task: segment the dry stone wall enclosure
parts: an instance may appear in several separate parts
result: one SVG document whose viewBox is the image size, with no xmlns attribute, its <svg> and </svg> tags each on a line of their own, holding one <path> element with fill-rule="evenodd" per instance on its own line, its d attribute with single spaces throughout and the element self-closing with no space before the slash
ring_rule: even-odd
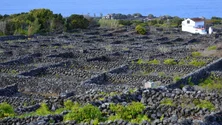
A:
<svg viewBox="0 0 222 125">
<path fill-rule="evenodd" d="M 28 113 L 34 112 L 41 107 L 41 103 L 46 103 L 49 109 L 53 111 L 64 107 L 63 103 L 67 100 L 84 104 L 89 103 L 99 108 L 100 112 L 112 115 L 110 105 L 114 103 L 126 106 L 133 102 L 140 102 L 146 107 L 142 114 L 147 116 L 151 120 L 141 122 L 140 125 L 168 125 L 173 124 L 189 125 L 193 124 L 206 125 L 218 125 L 222 124 L 222 97 L 221 93 L 204 91 L 198 87 L 199 81 L 205 79 L 212 74 L 215 74 L 218 78 L 222 78 L 222 57 L 197 54 L 217 42 L 222 40 L 222 34 L 201 36 L 202 35 L 192 35 L 181 32 L 177 29 L 166 29 L 150 31 L 148 35 L 141 36 L 131 31 L 135 30 L 130 27 L 119 29 L 120 30 L 98 28 L 85 30 L 78 30 L 73 33 L 68 33 L 46 36 L 36 36 L 30 39 L 25 36 L 8 36 L 0 37 L 0 102 L 6 102 L 14 107 L 16 113 L 20 115 Z M 69 112 L 63 112 L 60 114 L 51 114 L 44 116 L 28 116 L 24 118 L 17 117 L 1 119 L 0 124 L 49 124 L 50 120 L 57 124 L 77 124 L 77 121 L 72 121 L 64 122 L 64 116 Z M 103 121 L 98 124 L 116 125 L 133 124 L 130 121 L 117 119 L 113 121 Z M 158 88 L 152 88 L 144 89 L 144 83 L 148 81 L 160 83 Z M 212 109 L 201 107 L 199 103 L 203 103 L 208 101 L 213 105 Z M 191 82 L 196 86 L 189 86 Z"/>
</svg>

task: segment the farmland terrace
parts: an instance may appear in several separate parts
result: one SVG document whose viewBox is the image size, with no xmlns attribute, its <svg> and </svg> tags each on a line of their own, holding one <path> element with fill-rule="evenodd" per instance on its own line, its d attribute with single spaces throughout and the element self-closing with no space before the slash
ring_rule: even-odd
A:
<svg viewBox="0 0 222 125">
<path fill-rule="evenodd" d="M 187 75 L 206 66 L 221 58 L 222 48 L 222 35 L 220 32 L 212 35 L 193 35 L 182 32 L 178 29 L 152 28 L 148 35 L 139 35 L 130 27 L 116 29 L 106 29 L 98 28 L 87 30 L 77 30 L 73 33 L 66 33 L 48 36 L 34 36 L 32 39 L 21 36 L 0 37 L 0 102 L 6 102 L 14 107 L 17 114 L 22 114 L 34 112 L 39 108 L 41 103 L 45 102 L 50 110 L 55 110 L 64 107 L 63 102 L 70 100 L 73 102 L 77 102 L 83 105 L 89 103 L 99 108 L 101 112 L 108 116 L 112 115 L 110 108 L 111 103 L 123 105 L 127 105 L 133 102 L 140 102 L 147 107 L 141 112 L 146 115 L 150 120 L 144 120 L 141 124 L 187 124 L 187 125 L 195 123 L 200 124 L 211 124 L 216 123 L 221 124 L 222 100 L 221 88 L 212 88 L 208 90 L 204 81 L 206 79 L 214 80 L 213 78 L 221 80 L 218 84 L 222 84 L 222 68 L 219 68 L 207 71 L 207 75 L 204 79 L 199 79 L 201 84 L 193 82 L 191 76 L 187 82 L 182 82 L 179 87 L 171 87 Z M 18 124 L 49 124 L 50 120 L 57 124 L 76 124 L 76 121 L 63 122 L 64 117 L 68 112 L 63 112 L 59 114 L 52 114 L 45 116 L 37 116 L 17 117 L 2 119 L 0 123 Z M 105 121 L 98 124 L 130 124 L 130 121 L 117 119 L 113 121 Z M 144 89 L 144 83 L 151 81 L 161 87 Z M 210 103 L 214 108 L 202 107 L 197 103 Z"/>
</svg>

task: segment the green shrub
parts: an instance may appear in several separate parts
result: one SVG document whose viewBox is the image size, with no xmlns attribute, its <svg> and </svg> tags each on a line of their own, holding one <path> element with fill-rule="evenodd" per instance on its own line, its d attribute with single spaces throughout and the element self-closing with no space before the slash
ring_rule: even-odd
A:
<svg viewBox="0 0 222 125">
<path fill-rule="evenodd" d="M 172 99 L 170 98 L 166 98 L 164 99 L 159 103 L 162 105 L 175 106 L 175 105 Z"/>
<path fill-rule="evenodd" d="M 28 28 L 28 36 L 34 35 L 35 33 L 39 32 L 41 24 L 40 26 L 40 24 L 37 18 Z"/>
<path fill-rule="evenodd" d="M 156 59 L 148 61 L 148 64 L 160 64 L 160 61 Z"/>
<path fill-rule="evenodd" d="M 86 106 L 75 108 L 77 107 L 73 108 L 72 108 L 71 112 L 70 112 L 66 115 L 65 115 L 64 119 L 65 121 L 74 120 L 78 122 L 78 123 L 82 122 L 86 122 L 90 123 L 91 120 L 100 120 L 98 121 L 102 120 L 102 114 L 98 107 L 96 107 L 90 104 L 89 104 L 85 105 Z"/>
<path fill-rule="evenodd" d="M 184 60 L 183 59 L 179 61 L 178 65 L 185 65 L 186 64 Z"/>
<path fill-rule="evenodd" d="M 142 34 L 140 35 L 145 35 L 147 32 L 145 28 L 146 27 L 140 26 L 142 25 L 137 25 L 135 29 L 137 33 Z"/>
<path fill-rule="evenodd" d="M 181 77 L 177 76 L 176 75 L 173 79 L 174 82 L 179 82 L 177 81 L 181 80 Z"/>
<path fill-rule="evenodd" d="M 145 63 L 145 61 L 141 59 L 138 59 L 137 64 L 141 64 Z"/>
<path fill-rule="evenodd" d="M 217 46 L 215 45 L 211 46 L 210 46 L 206 49 L 211 50 L 216 50 L 217 48 Z"/>
<path fill-rule="evenodd" d="M 210 101 L 206 100 L 196 100 L 198 99 L 194 100 L 194 102 L 192 103 L 194 103 L 196 107 L 203 108 L 205 108 L 211 111 L 214 111 L 215 109 L 214 103 L 213 105 Z"/>
<path fill-rule="evenodd" d="M 119 23 L 120 25 L 129 26 L 133 24 L 133 22 L 129 20 L 119 20 Z"/>
<path fill-rule="evenodd" d="M 99 21 L 100 27 L 105 28 L 116 28 L 120 27 L 119 21 L 117 20 L 112 20 L 104 19 L 100 19 Z"/>
<path fill-rule="evenodd" d="M 190 62 L 189 61 L 189 65 L 196 66 L 197 67 L 201 67 L 207 64 L 205 63 L 207 62 L 201 61 L 199 61 L 195 59 L 193 60 Z"/>
<path fill-rule="evenodd" d="M 70 100 L 68 100 L 64 102 L 64 107 L 69 110 L 71 110 L 74 105 L 76 105 Z"/>
<path fill-rule="evenodd" d="M 194 83 L 192 81 L 192 77 L 189 77 L 188 80 L 188 85 L 193 86 L 194 86 Z"/>
<path fill-rule="evenodd" d="M 85 18 L 83 17 L 85 16 L 73 14 L 71 16 L 67 18 L 66 27 L 68 31 L 79 28 L 82 29 L 86 29 L 89 25 L 89 21 Z"/>
<path fill-rule="evenodd" d="M 178 63 L 173 59 L 166 59 L 165 61 L 164 59 L 164 64 L 171 65 L 176 65 Z"/>
<path fill-rule="evenodd" d="M 40 108 L 36 110 L 35 114 L 41 116 L 43 116 L 51 114 L 51 112 L 48 107 L 46 103 L 42 103 Z"/>
<path fill-rule="evenodd" d="M 190 54 L 194 57 L 200 57 L 201 55 L 201 53 L 199 52 L 193 52 Z"/>
<path fill-rule="evenodd" d="M 208 90 L 220 90 L 218 91 L 222 92 L 222 78 L 214 77 L 216 76 L 212 75 L 210 76 L 203 81 L 200 82 L 199 86 L 200 86 Z"/>
<path fill-rule="evenodd" d="M 3 103 L 1 103 L 0 106 L 0 118 L 9 117 L 10 116 L 14 116 L 15 112 L 14 114 L 14 110 L 13 107 L 5 102 Z"/>
<path fill-rule="evenodd" d="M 116 114 L 111 116 L 107 119 L 114 121 L 115 120 L 121 119 L 132 122 L 137 123 L 139 123 L 144 120 L 150 121 L 148 117 L 144 115 L 142 115 L 142 113 L 145 108 L 145 107 L 142 103 L 138 102 L 133 102 L 127 106 L 125 106 L 118 104 L 114 105 L 116 104 L 111 104 L 110 106 L 110 110 L 114 112 Z"/>
</svg>

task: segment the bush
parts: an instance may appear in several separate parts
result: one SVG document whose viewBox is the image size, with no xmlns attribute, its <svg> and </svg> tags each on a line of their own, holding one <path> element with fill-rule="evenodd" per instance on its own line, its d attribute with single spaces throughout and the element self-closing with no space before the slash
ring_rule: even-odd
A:
<svg viewBox="0 0 222 125">
<path fill-rule="evenodd" d="M 142 34 L 140 35 L 145 35 L 147 33 L 146 29 L 142 26 L 141 25 L 137 25 L 135 29 L 137 33 Z"/>
<path fill-rule="evenodd" d="M 217 48 L 217 46 L 215 44 L 214 46 L 210 46 L 206 49 L 211 50 L 216 50 Z"/>
<path fill-rule="evenodd" d="M 105 28 L 116 28 L 120 27 L 119 21 L 117 20 L 112 20 L 104 19 L 100 19 L 99 21 L 100 27 Z"/>
<path fill-rule="evenodd" d="M 46 103 L 42 103 L 40 108 L 36 110 L 36 115 L 43 116 L 51 114 L 51 112 L 48 107 Z"/>
<path fill-rule="evenodd" d="M 208 90 L 217 90 L 221 92 L 222 92 L 222 78 L 217 77 L 213 75 L 210 76 L 200 83 L 199 85 L 204 88 Z"/>
<path fill-rule="evenodd" d="M 83 17 L 85 16 L 79 15 L 74 14 L 72 15 L 71 16 L 67 18 L 66 27 L 68 31 L 78 28 L 83 29 L 87 28 L 89 25 L 89 21 L 85 18 Z"/>
<path fill-rule="evenodd" d="M 137 64 L 140 64 L 138 65 L 145 63 L 145 61 L 141 59 L 138 59 Z"/>
<path fill-rule="evenodd" d="M 160 61 L 156 59 L 148 61 L 148 64 L 160 64 Z"/>
<path fill-rule="evenodd" d="M 14 116 L 14 111 L 13 107 L 5 102 L 3 103 L 1 103 L 0 106 L 0 118 L 2 118 L 10 116 Z"/>
<path fill-rule="evenodd" d="M 201 67 L 207 64 L 205 63 L 207 62 L 202 61 L 192 60 L 193 61 L 189 62 L 189 66 L 190 65 L 198 67 Z"/>
<path fill-rule="evenodd" d="M 133 24 L 133 22 L 129 20 L 119 20 L 119 23 L 120 25 L 129 26 Z"/>
<path fill-rule="evenodd" d="M 175 106 L 175 105 L 172 99 L 170 98 L 166 98 L 164 99 L 159 103 L 162 105 Z"/>
<path fill-rule="evenodd" d="M 28 36 L 34 35 L 35 33 L 39 32 L 41 24 L 40 26 L 38 19 L 37 19 L 29 26 L 28 31 Z"/>
<path fill-rule="evenodd" d="M 177 82 L 181 80 L 181 77 L 177 76 L 176 75 L 173 79 L 174 82 Z"/>
<path fill-rule="evenodd" d="M 82 122 L 86 122 L 90 123 L 91 120 L 100 120 L 98 121 L 102 120 L 102 114 L 98 107 L 96 107 L 90 104 L 88 104 L 82 107 L 73 107 L 71 111 L 72 112 L 70 112 L 66 115 L 65 115 L 64 119 L 65 121 L 74 120 L 78 122 L 78 123 Z"/>
<path fill-rule="evenodd" d="M 201 55 L 201 53 L 199 52 L 193 52 L 190 54 L 194 57 L 200 57 Z"/>
<path fill-rule="evenodd" d="M 178 63 L 173 59 L 166 59 L 165 61 L 164 59 L 164 64 L 171 65 L 176 65 Z"/>
<path fill-rule="evenodd" d="M 215 110 L 215 107 L 210 101 L 206 100 L 196 100 L 198 99 L 194 100 L 194 102 L 192 102 L 196 105 L 195 106 L 203 109 L 203 108 L 207 109 L 211 111 Z"/>
<path fill-rule="evenodd" d="M 133 102 L 127 106 L 125 106 L 118 104 L 114 105 L 116 104 L 111 104 L 110 106 L 110 110 L 114 112 L 116 114 L 111 116 L 107 119 L 114 121 L 115 120 L 121 119 L 132 122 L 137 123 L 139 123 L 144 120 L 150 121 L 148 120 L 150 119 L 146 116 L 142 114 L 142 113 L 145 108 L 145 107 L 142 103 L 138 102 Z"/>
</svg>

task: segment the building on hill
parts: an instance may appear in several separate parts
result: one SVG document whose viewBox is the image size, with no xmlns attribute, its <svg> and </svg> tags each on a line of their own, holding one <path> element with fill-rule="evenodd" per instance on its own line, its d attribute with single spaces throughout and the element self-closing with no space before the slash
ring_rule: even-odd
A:
<svg viewBox="0 0 222 125">
<path fill-rule="evenodd" d="M 205 29 L 205 19 L 203 18 L 188 18 L 183 21 L 182 22 L 182 31 L 188 32 L 196 34 L 207 34 L 206 30 Z"/>
</svg>

